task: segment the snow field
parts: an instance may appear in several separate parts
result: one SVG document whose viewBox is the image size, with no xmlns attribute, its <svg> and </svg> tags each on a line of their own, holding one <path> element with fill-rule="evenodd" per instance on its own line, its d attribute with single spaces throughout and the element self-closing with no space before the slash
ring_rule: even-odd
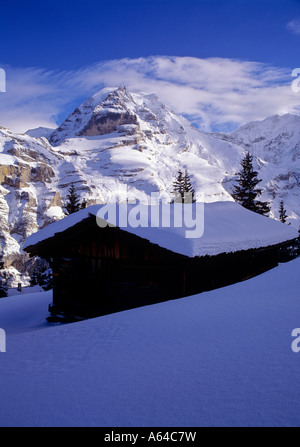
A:
<svg viewBox="0 0 300 447">
<path fill-rule="evenodd" d="M 51 292 L 41 292 L 0 299 L 0 325 L 7 333 L 7 353 L 0 353 L 0 426 L 102 426 L 119 427 L 160 426 L 299 426 L 300 418 L 299 355 L 291 351 L 292 330 L 300 326 L 299 273 L 300 259 L 296 259 L 250 280 L 227 287 L 193 296 L 71 324 L 50 326 L 45 320 Z"/>
</svg>

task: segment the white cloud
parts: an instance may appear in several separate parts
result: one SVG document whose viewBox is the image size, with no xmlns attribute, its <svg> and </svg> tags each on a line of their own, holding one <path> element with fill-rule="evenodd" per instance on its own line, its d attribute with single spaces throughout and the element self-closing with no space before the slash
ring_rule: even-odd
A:
<svg viewBox="0 0 300 447">
<path fill-rule="evenodd" d="M 287 23 L 287 29 L 293 33 L 297 35 L 300 35 L 300 19 L 295 19 Z"/>
<path fill-rule="evenodd" d="M 203 130 L 207 131 L 219 129 L 233 128 L 255 119 L 263 119 L 274 114 L 295 113 L 300 112 L 300 95 L 292 91 L 291 84 L 293 79 L 289 70 L 254 62 L 219 58 L 202 59 L 190 57 L 170 57 L 159 56 L 146 58 L 113 60 L 100 62 L 77 70 L 60 72 L 49 71 L 36 68 L 20 69 L 7 66 L 7 93 L 0 93 L 0 125 L 10 127 L 14 130 L 25 131 L 29 127 L 45 126 L 54 127 L 62 118 L 61 112 L 68 114 L 82 101 L 102 88 L 107 86 L 124 84 L 131 90 L 140 90 L 150 93 L 156 93 L 162 101 L 172 107 L 174 111 L 190 118 Z"/>
</svg>

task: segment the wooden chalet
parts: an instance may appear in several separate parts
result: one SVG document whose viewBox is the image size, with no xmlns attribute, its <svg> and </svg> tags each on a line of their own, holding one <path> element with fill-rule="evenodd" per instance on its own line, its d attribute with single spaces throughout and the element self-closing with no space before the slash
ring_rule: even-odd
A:
<svg viewBox="0 0 300 447">
<path fill-rule="evenodd" d="M 98 226 L 96 216 L 99 206 L 95 205 L 80 211 L 52 224 L 29 237 L 24 248 L 31 256 L 37 256 L 47 259 L 53 270 L 53 301 L 49 306 L 49 310 L 52 315 L 73 316 L 87 318 L 106 314 L 186 296 L 228 285 L 243 280 L 272 268 L 278 264 L 278 251 L 297 237 L 297 231 L 288 226 L 246 210 L 233 202 L 205 205 L 205 212 L 204 216 L 205 228 L 203 236 L 196 240 L 186 239 L 178 229 L 170 228 L 122 228 L 118 226 Z M 245 222 L 249 220 L 248 226 L 241 228 L 241 220 L 234 222 L 242 215 Z M 256 239 L 251 239 L 251 234 L 259 229 L 262 234 L 256 234 Z"/>
</svg>

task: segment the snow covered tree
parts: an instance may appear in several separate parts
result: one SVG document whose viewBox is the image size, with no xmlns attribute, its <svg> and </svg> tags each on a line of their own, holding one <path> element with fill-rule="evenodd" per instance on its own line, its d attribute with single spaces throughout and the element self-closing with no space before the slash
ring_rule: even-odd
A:
<svg viewBox="0 0 300 447">
<path fill-rule="evenodd" d="M 189 176 L 187 172 L 187 170 L 185 170 L 184 181 L 184 188 L 185 198 L 189 199 L 188 200 L 188 202 L 195 202 L 195 191 L 193 187 Z"/>
<path fill-rule="evenodd" d="M 69 189 L 69 193 L 67 196 L 67 202 L 64 207 L 65 211 L 67 215 L 74 213 L 80 210 L 81 209 L 86 207 L 86 203 L 85 199 L 81 204 L 79 198 L 79 197 L 76 191 L 74 183 L 72 182 Z"/>
<path fill-rule="evenodd" d="M 175 181 L 173 183 L 173 191 L 177 196 L 181 196 L 180 197 L 181 202 L 184 196 L 184 178 L 183 174 L 181 170 L 179 170 Z"/>
<path fill-rule="evenodd" d="M 35 285 L 39 285 L 41 287 L 45 290 L 48 290 L 53 288 L 53 274 L 51 266 L 46 262 L 45 262 L 37 268 L 34 268 L 31 278 L 30 284 L 31 286 Z"/>
<path fill-rule="evenodd" d="M 286 223 L 288 217 L 286 211 L 284 207 L 284 203 L 282 199 L 280 202 L 279 209 L 279 219 L 282 223 Z"/>
<path fill-rule="evenodd" d="M 45 272 L 40 273 L 38 279 L 38 283 L 45 291 L 49 290 L 53 288 L 53 273 L 51 268 L 49 266 L 49 268 L 44 271 Z"/>
<path fill-rule="evenodd" d="M 248 151 L 245 156 L 241 162 L 241 170 L 237 174 L 238 176 L 237 185 L 234 185 L 234 189 L 232 195 L 236 202 L 240 203 L 244 207 L 252 211 L 263 215 L 267 215 L 270 211 L 270 207 L 268 202 L 260 201 L 256 199 L 262 194 L 262 189 L 256 187 L 262 181 L 258 177 L 258 172 L 254 170 L 253 165 L 253 157 Z"/>
<path fill-rule="evenodd" d="M 37 285 L 38 283 L 38 273 L 36 268 L 35 267 L 31 275 L 30 281 L 30 285 L 31 287 Z"/>
<path fill-rule="evenodd" d="M 188 203 L 195 202 L 195 191 L 193 187 L 188 173 L 185 169 L 185 174 L 180 170 L 179 169 L 176 179 L 173 183 L 173 191 L 176 195 L 176 197 L 175 201 L 177 202 L 184 203 L 184 202 Z"/>
<path fill-rule="evenodd" d="M 83 200 L 80 205 L 80 209 L 85 209 L 87 205 L 86 199 L 83 199 Z"/>
</svg>

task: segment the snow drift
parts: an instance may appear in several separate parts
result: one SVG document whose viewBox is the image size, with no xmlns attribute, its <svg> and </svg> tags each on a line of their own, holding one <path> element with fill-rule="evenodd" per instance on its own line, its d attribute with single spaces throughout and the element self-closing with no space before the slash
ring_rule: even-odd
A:
<svg viewBox="0 0 300 447">
<path fill-rule="evenodd" d="M 292 329 L 300 327 L 299 274 L 300 260 L 296 259 L 248 281 L 198 295 L 71 324 L 50 326 L 45 323 L 50 292 L 21 295 L 0 299 L 0 327 L 7 331 L 7 353 L 0 353 L 0 391 L 1 395 L 0 426 L 82 426 L 122 427 L 255 426 L 300 426 L 299 354 L 291 350 Z"/>
</svg>

